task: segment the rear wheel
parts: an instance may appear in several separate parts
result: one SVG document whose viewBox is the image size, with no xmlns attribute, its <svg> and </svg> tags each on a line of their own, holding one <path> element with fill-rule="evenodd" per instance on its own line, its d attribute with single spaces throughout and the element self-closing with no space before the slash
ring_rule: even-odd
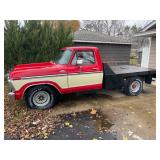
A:
<svg viewBox="0 0 160 160">
<path fill-rule="evenodd" d="M 132 96 L 136 96 L 140 94 L 142 92 L 143 88 L 143 80 L 142 82 L 141 78 L 137 77 L 132 77 L 134 78 L 128 78 L 125 83 L 124 90 L 127 95 Z"/>
<path fill-rule="evenodd" d="M 25 97 L 26 104 L 31 108 L 36 109 L 47 109 L 52 107 L 56 104 L 58 99 L 57 94 L 53 89 L 48 86 L 36 86 L 32 88 L 27 92 L 27 93 Z"/>
</svg>

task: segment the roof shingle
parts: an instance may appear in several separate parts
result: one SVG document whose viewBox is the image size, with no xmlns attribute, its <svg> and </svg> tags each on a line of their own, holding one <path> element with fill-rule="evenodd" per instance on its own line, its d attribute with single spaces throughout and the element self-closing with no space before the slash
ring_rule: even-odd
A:
<svg viewBox="0 0 160 160">
<path fill-rule="evenodd" d="M 76 31 L 74 34 L 73 41 L 76 42 L 83 42 L 98 43 L 108 43 L 123 44 L 131 44 L 131 40 L 130 42 L 129 40 L 117 37 L 109 36 L 106 34 L 97 32 L 87 31 Z"/>
</svg>

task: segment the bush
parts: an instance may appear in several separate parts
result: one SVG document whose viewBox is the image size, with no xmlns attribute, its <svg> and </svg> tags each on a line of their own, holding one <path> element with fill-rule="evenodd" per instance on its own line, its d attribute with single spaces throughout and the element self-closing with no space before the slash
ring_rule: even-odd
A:
<svg viewBox="0 0 160 160">
<path fill-rule="evenodd" d="M 5 72 L 9 71 L 12 68 L 17 64 L 27 63 L 38 62 L 42 62 L 47 61 L 54 60 L 55 57 L 58 49 L 67 46 L 71 46 L 72 44 L 72 33 L 70 28 L 65 26 L 64 25 L 63 21 L 60 22 L 57 27 L 53 27 L 50 22 L 46 21 L 37 21 L 33 20 L 27 21 L 23 21 L 23 25 L 18 21 L 13 20 L 11 21 L 5 21 L 4 34 L 4 56 Z"/>
</svg>

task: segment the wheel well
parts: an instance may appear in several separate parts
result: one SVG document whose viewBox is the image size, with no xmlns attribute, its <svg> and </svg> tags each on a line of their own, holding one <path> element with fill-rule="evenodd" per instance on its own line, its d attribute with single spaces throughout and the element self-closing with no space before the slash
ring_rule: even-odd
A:
<svg viewBox="0 0 160 160">
<path fill-rule="evenodd" d="M 124 78 L 126 79 L 126 80 L 134 78 L 138 78 L 142 80 L 143 82 L 145 80 L 145 76 L 132 76 Z"/>
<path fill-rule="evenodd" d="M 124 82 L 122 86 L 122 88 L 125 87 L 129 79 L 138 78 L 141 80 L 142 80 L 142 83 L 145 79 L 145 77 L 143 76 L 129 76 L 131 77 L 126 77 L 124 78 Z"/>
<path fill-rule="evenodd" d="M 137 78 L 144 79 L 144 76 L 138 75 L 136 76 L 130 76 L 125 78 Z"/>
<path fill-rule="evenodd" d="M 48 84 L 40 84 L 38 85 L 34 85 L 27 88 L 24 92 L 23 97 L 25 97 L 25 96 L 30 89 L 35 87 L 38 86 L 47 86 L 53 89 L 57 94 L 62 94 L 58 91 L 59 90 L 52 85 Z"/>
</svg>

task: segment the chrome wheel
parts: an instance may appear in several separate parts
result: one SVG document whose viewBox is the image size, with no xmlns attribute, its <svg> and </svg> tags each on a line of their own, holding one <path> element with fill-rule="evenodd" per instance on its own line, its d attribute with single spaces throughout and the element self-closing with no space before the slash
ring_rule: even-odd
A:
<svg viewBox="0 0 160 160">
<path fill-rule="evenodd" d="M 130 86 L 130 91 L 133 93 L 135 93 L 139 91 L 141 87 L 141 83 L 139 81 L 135 80 L 135 82 L 134 80 Z"/>
<path fill-rule="evenodd" d="M 50 96 L 48 92 L 44 91 L 40 91 L 36 92 L 33 96 L 33 101 L 34 105 L 38 106 L 39 107 L 43 107 L 47 105 L 50 101 Z"/>
</svg>

